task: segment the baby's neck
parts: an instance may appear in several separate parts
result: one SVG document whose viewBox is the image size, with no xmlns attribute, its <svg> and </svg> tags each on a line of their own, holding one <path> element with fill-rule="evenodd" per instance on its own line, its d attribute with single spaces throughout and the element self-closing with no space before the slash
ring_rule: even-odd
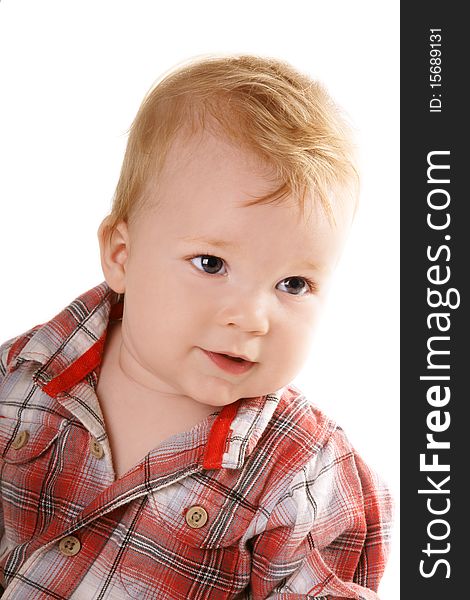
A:
<svg viewBox="0 0 470 600">
<path fill-rule="evenodd" d="M 179 396 L 147 388 L 126 375 L 120 365 L 121 335 L 121 323 L 113 323 L 108 329 L 107 337 L 96 391 L 102 412 L 111 449 L 115 473 L 118 478 L 133 466 L 139 463 L 146 454 L 172 435 L 190 429 L 219 409 L 199 403 L 185 396 Z"/>
<path fill-rule="evenodd" d="M 101 366 L 98 384 L 98 390 L 106 388 L 107 392 L 111 394 L 117 399 L 121 398 L 127 404 L 131 403 L 135 405 L 151 408 L 156 411 L 168 412 L 169 405 L 173 408 L 172 413 L 174 414 L 178 411 L 191 412 L 199 414 L 209 414 L 217 410 L 215 407 L 202 404 L 187 396 L 177 393 L 140 365 L 123 343 L 121 321 L 111 323 L 108 329 L 106 343 Z"/>
</svg>

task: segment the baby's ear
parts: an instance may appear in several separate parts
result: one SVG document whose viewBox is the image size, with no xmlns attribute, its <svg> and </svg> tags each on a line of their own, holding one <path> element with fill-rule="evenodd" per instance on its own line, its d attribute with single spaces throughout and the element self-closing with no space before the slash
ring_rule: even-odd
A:
<svg viewBox="0 0 470 600">
<path fill-rule="evenodd" d="M 127 223 L 124 221 L 120 221 L 113 227 L 110 226 L 110 217 L 108 216 L 101 223 L 98 230 L 98 238 L 100 247 L 101 265 L 105 279 L 111 289 L 118 293 L 125 293 L 125 283 L 126 269 L 129 253 L 129 235 Z"/>
</svg>

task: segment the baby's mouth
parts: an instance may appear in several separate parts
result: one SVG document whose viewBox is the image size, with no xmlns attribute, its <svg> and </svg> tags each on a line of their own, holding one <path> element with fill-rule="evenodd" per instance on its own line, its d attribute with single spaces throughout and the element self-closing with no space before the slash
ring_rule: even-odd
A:
<svg viewBox="0 0 470 600">
<path fill-rule="evenodd" d="M 221 353 L 219 353 L 220 355 L 225 357 L 236 362 L 250 362 L 240 357 L 236 357 Z"/>
<path fill-rule="evenodd" d="M 233 374 L 239 375 L 246 372 L 254 366 L 256 362 L 248 361 L 241 357 L 226 355 L 228 354 L 203 350 L 207 357 L 220 368 Z"/>
</svg>

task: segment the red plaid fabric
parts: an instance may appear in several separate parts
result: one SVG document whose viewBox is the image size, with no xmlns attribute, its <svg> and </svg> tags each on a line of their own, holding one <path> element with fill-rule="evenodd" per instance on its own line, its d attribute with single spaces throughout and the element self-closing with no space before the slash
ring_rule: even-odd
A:
<svg viewBox="0 0 470 600">
<path fill-rule="evenodd" d="M 347 598 L 374 600 L 386 560 L 390 523 L 391 501 L 387 490 L 356 453 L 340 428 L 317 409 L 292 385 L 259 398 L 240 400 L 215 412 L 190 430 L 168 438 L 125 475 L 116 481 L 103 417 L 95 391 L 108 323 L 122 312 L 122 299 L 103 283 L 76 299 L 56 317 L 1 346 L 0 387 L 0 451 L 1 479 L 0 502 L 0 581 L 4 599 L 176 599 L 181 600 Z"/>
</svg>

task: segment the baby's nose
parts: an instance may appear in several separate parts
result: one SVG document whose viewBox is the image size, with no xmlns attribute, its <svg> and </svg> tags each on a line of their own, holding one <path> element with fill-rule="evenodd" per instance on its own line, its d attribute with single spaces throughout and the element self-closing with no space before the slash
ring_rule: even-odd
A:
<svg viewBox="0 0 470 600">
<path fill-rule="evenodd" d="M 269 301 L 261 294 L 246 292 L 231 296 L 231 297 L 225 300 L 219 314 L 219 321 L 221 325 L 236 327 L 248 333 L 259 335 L 265 335 L 269 330 Z"/>
</svg>

